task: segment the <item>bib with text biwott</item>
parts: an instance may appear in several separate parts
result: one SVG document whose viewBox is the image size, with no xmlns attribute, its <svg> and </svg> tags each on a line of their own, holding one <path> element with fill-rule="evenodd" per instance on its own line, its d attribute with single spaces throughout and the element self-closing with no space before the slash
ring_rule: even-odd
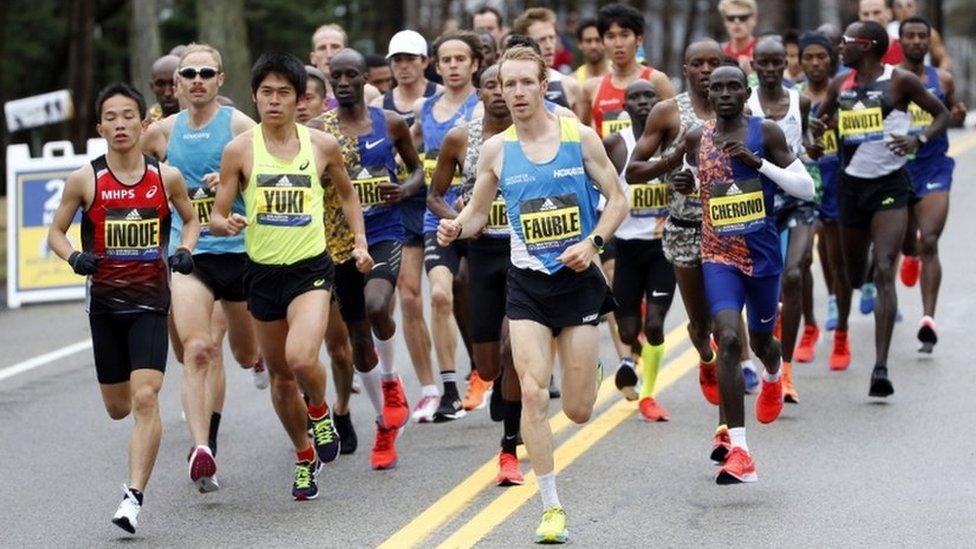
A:
<svg viewBox="0 0 976 549">
<path fill-rule="evenodd" d="M 838 128 L 840 137 L 847 144 L 858 144 L 870 141 L 882 140 L 884 136 L 884 120 L 880 97 L 874 99 L 868 98 L 855 102 L 849 108 L 842 105 L 839 111 Z"/>
</svg>

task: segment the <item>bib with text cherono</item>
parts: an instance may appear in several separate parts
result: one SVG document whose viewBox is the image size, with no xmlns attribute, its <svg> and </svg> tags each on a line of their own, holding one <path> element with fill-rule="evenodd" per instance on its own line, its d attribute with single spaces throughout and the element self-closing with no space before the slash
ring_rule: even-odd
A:
<svg viewBox="0 0 976 549">
<path fill-rule="evenodd" d="M 377 205 L 386 204 L 380 193 L 380 185 L 390 183 L 391 179 L 386 168 L 381 166 L 370 168 L 363 168 L 357 173 L 350 173 L 350 178 L 357 192 L 363 210 L 366 211 L 371 207 Z"/>
<path fill-rule="evenodd" d="M 527 250 L 531 253 L 535 253 L 555 249 L 564 248 L 581 240 L 582 224 L 578 197 L 574 194 L 524 200 L 520 204 L 519 220 Z"/>
<path fill-rule="evenodd" d="M 858 144 L 870 141 L 882 140 L 884 136 L 884 124 L 883 113 L 880 98 L 865 98 L 850 105 L 850 101 L 840 101 L 841 107 L 839 111 L 838 126 L 839 135 L 845 144 Z"/>
<path fill-rule="evenodd" d="M 278 175 L 260 174 L 256 177 L 259 196 L 258 202 L 257 223 L 263 225 L 286 227 L 298 227 L 308 225 L 311 221 L 310 207 L 311 187 L 311 180 L 308 175 L 300 174 L 282 174 Z"/>
<path fill-rule="evenodd" d="M 823 156 L 835 156 L 838 152 L 838 144 L 836 132 L 832 129 L 827 129 L 821 137 L 821 142 L 824 148 Z"/>
<path fill-rule="evenodd" d="M 108 208 L 106 212 L 104 227 L 105 233 L 105 255 L 109 258 L 121 260 L 137 260 L 142 261 L 159 259 L 160 255 L 160 222 L 156 208 Z"/>
<path fill-rule="evenodd" d="M 611 111 L 605 113 L 601 123 L 602 136 L 608 136 L 623 129 L 631 127 L 632 123 L 630 118 L 626 111 Z"/>
<path fill-rule="evenodd" d="M 917 135 L 924 131 L 927 127 L 933 123 L 934 117 L 928 112 L 924 110 L 915 103 L 911 102 L 908 107 L 908 110 L 910 118 L 910 124 L 909 135 Z M 930 93 L 934 91 L 929 88 Z"/>
<path fill-rule="evenodd" d="M 439 153 L 439 149 L 435 149 L 426 152 L 423 160 L 424 178 L 425 184 L 429 186 L 431 185 L 433 176 L 437 163 L 437 157 Z M 460 174 L 456 169 L 451 185 L 452 187 L 460 185 L 462 181 Z"/>
<path fill-rule="evenodd" d="M 723 236 L 742 235 L 749 234 L 762 228 L 765 222 L 766 214 L 764 196 L 761 181 L 757 178 L 738 181 L 712 183 L 710 188 L 709 215 L 715 233 Z"/>
<path fill-rule="evenodd" d="M 650 183 L 628 185 L 627 192 L 628 201 L 630 205 L 630 212 L 633 217 L 662 217 L 668 215 L 669 196 L 667 184 L 655 180 Z"/>
<path fill-rule="evenodd" d="M 510 228 L 506 203 L 501 197 L 492 202 L 489 212 L 487 224 L 484 233 L 489 236 L 508 236 Z"/>
<path fill-rule="evenodd" d="M 197 187 L 189 190 L 191 205 L 196 213 L 200 224 L 200 236 L 206 236 L 211 234 L 209 224 L 216 193 L 208 187 Z"/>
</svg>

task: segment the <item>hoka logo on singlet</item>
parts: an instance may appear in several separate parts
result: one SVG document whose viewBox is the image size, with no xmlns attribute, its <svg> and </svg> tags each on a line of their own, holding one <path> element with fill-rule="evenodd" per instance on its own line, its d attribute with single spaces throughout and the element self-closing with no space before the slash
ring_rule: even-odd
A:
<svg viewBox="0 0 976 549">
<path fill-rule="evenodd" d="M 566 177 L 571 177 L 579 175 L 584 175 L 586 170 L 581 166 L 575 166 L 577 167 L 555 169 L 552 174 L 553 178 Z"/>
</svg>

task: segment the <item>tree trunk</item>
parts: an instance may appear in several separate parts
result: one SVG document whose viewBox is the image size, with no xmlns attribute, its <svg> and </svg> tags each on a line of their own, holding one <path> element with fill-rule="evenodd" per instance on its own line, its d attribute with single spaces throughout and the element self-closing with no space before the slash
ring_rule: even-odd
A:
<svg viewBox="0 0 976 549">
<path fill-rule="evenodd" d="M 239 110 L 254 116 L 254 107 L 251 99 L 250 82 L 251 57 L 248 45 L 247 29 L 244 14 L 244 0 L 197 0 L 196 4 L 199 34 L 199 40 L 216 48 L 221 53 L 225 78 L 225 82 L 220 94 L 231 98 Z"/>
<path fill-rule="evenodd" d="M 129 31 L 129 58 L 130 80 L 144 96 L 148 104 L 154 103 L 154 98 L 149 82 L 151 75 L 152 64 L 160 55 L 160 40 L 157 22 L 157 0 L 134 0 L 131 4 Z"/>
<path fill-rule="evenodd" d="M 67 13 L 69 18 L 69 37 L 68 80 L 76 115 L 70 123 L 70 137 L 77 151 L 82 149 L 94 123 L 92 110 L 93 96 L 93 0 L 71 0 Z"/>
</svg>

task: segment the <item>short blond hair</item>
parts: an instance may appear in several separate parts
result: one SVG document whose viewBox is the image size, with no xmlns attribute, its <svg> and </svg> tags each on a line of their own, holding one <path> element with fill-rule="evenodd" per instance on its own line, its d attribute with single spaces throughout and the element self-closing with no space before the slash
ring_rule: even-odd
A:
<svg viewBox="0 0 976 549">
<path fill-rule="evenodd" d="M 180 67 L 188 55 L 195 53 L 204 52 L 210 54 L 213 58 L 216 64 L 216 67 L 218 71 L 222 72 L 222 57 L 218 50 L 212 46 L 207 44 L 189 43 L 186 48 L 180 59 Z"/>
<path fill-rule="evenodd" d="M 331 31 L 339 33 L 342 37 L 343 46 L 348 45 L 348 36 L 344 28 L 337 24 L 325 24 L 318 27 L 312 35 L 312 46 L 315 47 L 316 38 L 323 33 Z"/>
<path fill-rule="evenodd" d="M 730 8 L 737 8 L 749 10 L 752 14 L 756 14 L 758 9 L 755 0 L 721 0 L 718 4 L 718 10 L 724 17 Z"/>
<path fill-rule="evenodd" d="M 540 7 L 526 9 L 513 23 L 513 31 L 517 34 L 527 35 L 529 27 L 538 22 L 556 24 L 556 14 L 551 9 Z"/>
<path fill-rule="evenodd" d="M 531 48 L 526 46 L 513 46 L 504 52 L 497 64 L 499 71 L 498 79 L 501 80 L 501 71 L 503 64 L 507 61 L 531 61 L 536 63 L 538 67 L 538 76 L 540 83 L 548 80 L 548 67 L 542 57 Z"/>
</svg>

